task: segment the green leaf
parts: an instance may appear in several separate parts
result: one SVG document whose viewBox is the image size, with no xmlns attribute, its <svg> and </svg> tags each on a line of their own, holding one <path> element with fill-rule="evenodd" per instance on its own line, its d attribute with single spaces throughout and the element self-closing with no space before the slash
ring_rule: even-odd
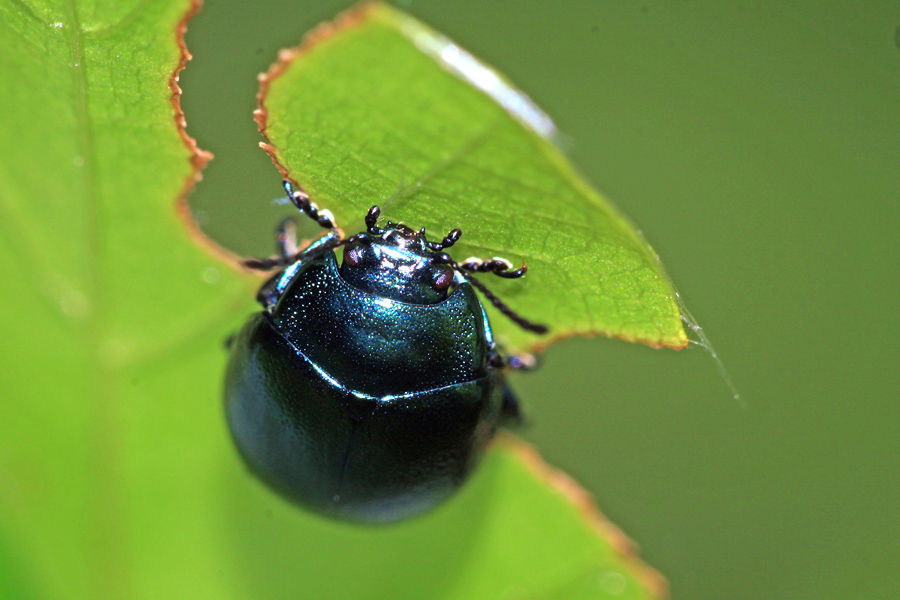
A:
<svg viewBox="0 0 900 600">
<path fill-rule="evenodd" d="M 255 308 L 252 299 L 259 280 L 233 271 L 227 255 L 198 236 L 180 201 L 206 157 L 175 126 L 181 119 L 173 79 L 186 59 L 177 42 L 192 5 L 186 0 L 119 2 L 109 6 L 73 1 L 30 4 L 18 0 L 0 5 L 0 115 L 0 266 L 5 278 L 0 290 L 0 363 L 5 367 L 0 383 L 0 596 L 15 598 L 398 598 L 647 598 L 661 590 L 661 579 L 635 561 L 622 537 L 601 520 L 583 494 L 518 443 L 509 440 L 494 447 L 473 480 L 455 499 L 426 517 L 389 528 L 363 528 L 323 520 L 281 500 L 246 473 L 229 439 L 222 415 L 221 380 L 226 356 L 222 342 Z"/>
<path fill-rule="evenodd" d="M 333 26 L 323 26 L 296 51 L 285 53 L 263 80 L 257 119 L 270 144 L 266 147 L 284 174 L 300 184 L 318 206 L 330 209 L 346 234 L 361 231 L 366 210 L 379 203 L 384 218 L 404 222 L 417 229 L 425 225 L 434 237 L 459 226 L 465 235 L 452 251 L 458 260 L 472 255 L 484 258 L 504 256 L 516 264 L 525 261 L 530 269 L 524 281 L 491 279 L 486 283 L 515 310 L 531 320 L 551 325 L 549 339 L 525 332 L 492 310 L 492 322 L 502 343 L 510 351 L 539 349 L 550 341 L 576 334 L 601 334 L 658 346 L 684 347 L 687 343 L 676 295 L 655 253 L 623 217 L 577 174 L 549 138 L 554 132 L 552 122 L 522 94 L 451 42 L 398 10 L 373 2 L 346 14 Z"/>
<path fill-rule="evenodd" d="M 170 81 L 181 59 L 175 29 L 192 4 L 186 0 L 97 4 L 62 0 L 46 3 L 0 2 L 0 115 L 0 271 L 5 275 L 0 291 L 0 363 L 5 366 L 0 382 L 0 543 L 12 549 L 26 588 L 39 597 L 66 598 L 173 597 L 202 582 L 223 593 L 228 589 L 215 574 L 221 563 L 214 543 L 222 466 L 232 459 L 221 419 L 219 382 L 222 365 L 222 340 L 251 306 L 253 285 L 189 240 L 175 204 L 192 178 L 191 156 L 176 128 Z"/>
</svg>

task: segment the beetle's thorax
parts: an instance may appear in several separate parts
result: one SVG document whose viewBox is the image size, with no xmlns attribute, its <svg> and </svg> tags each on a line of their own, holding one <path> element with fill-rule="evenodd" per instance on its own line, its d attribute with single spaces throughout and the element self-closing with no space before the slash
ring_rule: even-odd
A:
<svg viewBox="0 0 900 600">
<path fill-rule="evenodd" d="M 449 288 L 454 278 L 454 272 L 448 265 L 437 263 L 434 259 L 434 252 L 426 247 L 424 233 L 414 231 L 402 225 L 396 225 L 379 236 L 368 234 L 359 235 L 357 239 L 345 245 L 341 273 L 342 278 L 355 288 L 391 299 L 414 304 L 431 304 L 439 302 L 447 298 Z"/>
</svg>

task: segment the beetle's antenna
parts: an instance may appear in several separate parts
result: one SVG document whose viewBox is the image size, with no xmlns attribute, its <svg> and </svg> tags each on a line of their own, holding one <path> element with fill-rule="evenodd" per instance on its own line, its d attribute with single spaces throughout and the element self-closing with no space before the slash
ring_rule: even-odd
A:
<svg viewBox="0 0 900 600">
<path fill-rule="evenodd" d="M 534 323 L 522 317 L 510 308 L 497 297 L 479 281 L 470 274 L 459 271 L 468 282 L 481 291 L 484 296 L 502 313 L 522 328 L 529 331 L 539 334 L 546 334 L 549 330 L 547 326 L 542 324 Z"/>
<path fill-rule="evenodd" d="M 243 266 L 255 270 L 267 271 L 285 267 L 299 260 L 305 250 L 298 250 L 296 240 L 296 224 L 293 219 L 289 218 L 283 221 L 279 227 L 278 236 L 279 256 L 259 259 L 251 258 L 242 261 Z M 328 229 L 335 229 L 334 217 L 328 209 L 320 210 L 317 205 L 311 202 L 307 194 L 301 190 L 295 190 L 289 180 L 284 180 L 283 184 L 289 199 L 301 213 L 305 214 L 322 227 Z"/>
<path fill-rule="evenodd" d="M 331 212 L 328 209 L 320 210 L 316 204 L 310 201 L 309 196 L 300 189 L 294 190 L 291 183 L 287 180 L 284 180 L 283 184 L 290 200 L 298 209 L 302 213 L 307 215 L 323 228 L 330 229 L 335 229 L 334 218 Z"/>
<path fill-rule="evenodd" d="M 522 277 L 527 271 L 527 266 L 523 263 L 519 269 L 511 270 L 513 267 L 512 263 L 506 259 L 499 257 L 495 257 L 488 262 L 476 257 L 470 257 L 458 265 L 464 271 L 483 273 L 491 273 L 500 277 L 513 279 Z"/>
<path fill-rule="evenodd" d="M 377 222 L 381 211 L 379 206 L 375 205 L 368 210 L 365 218 L 365 222 L 369 234 L 374 235 L 382 235 L 385 230 L 377 226 Z"/>
<path fill-rule="evenodd" d="M 435 242 L 425 241 L 425 245 L 431 250 L 437 252 L 453 246 L 461 238 L 462 232 L 460 229 L 452 229 L 444 239 L 440 242 Z M 424 234 L 424 227 L 422 232 Z"/>
<path fill-rule="evenodd" d="M 434 260 L 439 263 L 447 264 L 459 273 L 472 285 L 477 289 L 503 314 L 522 328 L 529 331 L 540 334 L 545 334 L 549 331 L 546 325 L 534 323 L 519 315 L 503 302 L 471 274 L 462 268 L 462 266 L 454 261 L 448 254 L 442 252 L 435 255 Z"/>
</svg>

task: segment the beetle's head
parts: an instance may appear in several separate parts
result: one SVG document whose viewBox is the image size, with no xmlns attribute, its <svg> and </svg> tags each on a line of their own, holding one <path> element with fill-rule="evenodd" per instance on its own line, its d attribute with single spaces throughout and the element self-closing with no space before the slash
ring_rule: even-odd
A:
<svg viewBox="0 0 900 600">
<path fill-rule="evenodd" d="M 350 285 L 365 291 L 392 299 L 415 304 L 431 304 L 446 299 L 456 273 L 448 264 L 440 264 L 434 260 L 435 252 L 429 246 L 423 230 L 415 231 L 404 225 L 388 223 L 387 227 L 375 233 L 360 234 L 347 242 L 344 246 L 341 275 Z"/>
</svg>

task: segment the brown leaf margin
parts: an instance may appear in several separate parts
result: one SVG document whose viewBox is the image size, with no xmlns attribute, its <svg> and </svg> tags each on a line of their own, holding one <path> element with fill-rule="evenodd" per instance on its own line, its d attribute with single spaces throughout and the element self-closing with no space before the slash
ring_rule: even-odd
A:
<svg viewBox="0 0 900 600">
<path fill-rule="evenodd" d="M 494 442 L 518 458 L 531 472 L 535 477 L 554 489 L 576 508 L 584 520 L 597 534 L 601 539 L 605 540 L 631 572 L 648 590 L 651 595 L 661 600 L 668 598 L 668 581 L 657 571 L 642 561 L 638 553 L 636 544 L 614 524 L 601 513 L 592 495 L 567 474 L 549 465 L 534 447 L 509 432 L 502 431 L 497 436 Z"/>
<path fill-rule="evenodd" d="M 201 149 L 195 140 L 186 131 L 187 121 L 180 102 L 183 91 L 179 85 L 180 74 L 192 58 L 184 39 L 188 27 L 188 23 L 202 8 L 204 0 L 189 0 L 189 7 L 175 28 L 176 43 L 180 53 L 179 60 L 168 82 L 171 93 L 170 101 L 174 110 L 174 118 L 176 129 L 188 152 L 192 171 L 186 179 L 180 193 L 175 202 L 175 212 L 184 225 L 191 240 L 221 261 L 242 272 L 252 272 L 243 265 L 243 258 L 218 244 L 204 233 L 195 219 L 186 200 L 198 181 L 202 180 L 202 171 L 214 156 L 211 152 Z"/>
<path fill-rule="evenodd" d="M 256 98 L 258 106 L 252 114 L 264 141 L 258 144 L 268 155 L 284 179 L 291 182 L 295 189 L 303 190 L 299 182 L 292 178 L 278 157 L 276 148 L 267 134 L 268 122 L 268 114 L 265 104 L 271 82 L 278 78 L 293 61 L 323 40 L 341 31 L 363 23 L 369 16 L 370 12 L 378 5 L 378 1 L 367 1 L 359 4 L 338 15 L 334 20 L 321 23 L 304 36 L 299 46 L 288 49 L 283 49 L 279 52 L 277 61 L 264 73 L 258 74 L 259 88 Z M 345 234 L 338 227 L 341 237 Z"/>
</svg>

